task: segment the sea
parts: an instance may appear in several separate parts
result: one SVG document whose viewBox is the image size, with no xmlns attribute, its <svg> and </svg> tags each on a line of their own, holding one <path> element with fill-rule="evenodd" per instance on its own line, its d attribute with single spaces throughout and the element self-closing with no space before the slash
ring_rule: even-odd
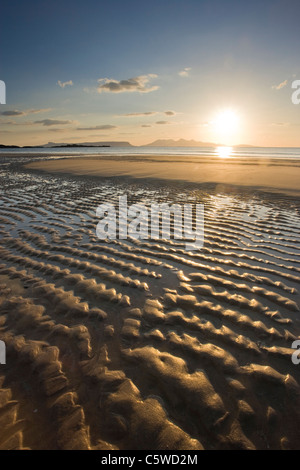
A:
<svg viewBox="0 0 300 470">
<path fill-rule="evenodd" d="M 238 157 L 255 158 L 259 157 L 268 158 L 289 158 L 296 159 L 300 158 L 300 147 L 230 147 L 226 146 L 212 147 L 161 147 L 139 146 L 113 147 L 57 147 L 53 148 L 47 147 L 25 148 L 6 148 L 0 149 L 0 156 L 6 154 L 25 156 L 28 155 L 32 156 L 36 154 L 40 156 L 44 155 L 48 157 L 61 157 L 91 155 L 110 155 L 114 156 L 131 155 L 155 155 L 194 156 L 203 156 Z"/>
</svg>

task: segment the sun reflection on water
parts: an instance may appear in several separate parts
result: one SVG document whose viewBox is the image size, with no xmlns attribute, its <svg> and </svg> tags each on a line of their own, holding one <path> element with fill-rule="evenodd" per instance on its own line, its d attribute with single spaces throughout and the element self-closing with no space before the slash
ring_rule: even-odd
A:
<svg viewBox="0 0 300 470">
<path fill-rule="evenodd" d="M 224 146 L 221 146 L 217 147 L 215 151 L 216 151 L 217 156 L 221 158 L 227 158 L 231 157 L 233 152 L 233 148 L 232 147 Z"/>
</svg>

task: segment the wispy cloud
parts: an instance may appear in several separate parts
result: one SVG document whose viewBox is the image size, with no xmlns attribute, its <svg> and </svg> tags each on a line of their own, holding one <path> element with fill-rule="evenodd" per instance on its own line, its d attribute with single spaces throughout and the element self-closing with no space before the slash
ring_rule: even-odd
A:
<svg viewBox="0 0 300 470">
<path fill-rule="evenodd" d="M 26 114 L 22 111 L 14 110 L 9 110 L 7 111 L 1 112 L 1 115 L 8 116 L 22 116 Z"/>
<path fill-rule="evenodd" d="M 291 124 L 288 122 L 276 122 L 278 123 L 274 123 L 270 124 L 273 126 L 280 127 L 287 127 Z"/>
<path fill-rule="evenodd" d="M 52 108 L 43 108 L 39 109 L 33 109 L 25 110 L 25 114 L 34 114 L 48 112 L 52 110 Z"/>
<path fill-rule="evenodd" d="M 284 81 L 277 85 L 273 85 L 272 88 L 272 89 L 279 90 L 283 88 L 287 85 L 288 81 L 289 80 L 284 80 Z"/>
<path fill-rule="evenodd" d="M 75 130 L 81 131 L 88 130 L 107 130 L 116 129 L 117 127 L 118 126 L 110 125 L 98 125 L 100 126 L 86 127 L 80 127 Z"/>
<path fill-rule="evenodd" d="M 6 116 L 11 116 L 16 117 L 21 116 L 25 116 L 29 114 L 34 114 L 51 111 L 51 108 L 40 108 L 42 109 L 37 109 L 19 110 L 9 110 L 1 112 L 0 114 Z"/>
<path fill-rule="evenodd" d="M 128 113 L 121 116 L 128 117 L 145 116 L 148 116 L 158 114 L 158 112 L 156 111 L 151 111 L 147 112 L 140 112 Z"/>
<path fill-rule="evenodd" d="M 12 120 L 5 120 L 1 119 L 0 122 L 3 125 L 8 125 L 21 126 L 25 126 L 34 125 L 34 122 L 32 121 L 19 121 L 19 122 Z"/>
<path fill-rule="evenodd" d="M 146 75 L 143 75 L 136 77 L 118 81 L 118 80 L 106 78 L 102 78 L 98 80 L 99 85 L 97 89 L 99 93 L 104 92 L 120 93 L 127 92 L 131 92 L 148 93 L 156 90 L 160 87 L 156 86 L 150 86 L 149 83 L 150 80 L 158 76 L 155 74 L 150 74 Z"/>
<path fill-rule="evenodd" d="M 62 83 L 59 79 L 57 83 L 61 88 L 65 88 L 67 86 L 73 86 L 73 81 L 71 80 L 63 82 Z"/>
<path fill-rule="evenodd" d="M 164 114 L 168 116 L 172 116 L 176 115 L 176 112 L 174 111 L 149 111 L 145 112 L 137 112 L 129 113 L 121 115 L 119 116 L 126 117 L 133 117 L 146 116 L 150 116 L 160 114 Z"/>
<path fill-rule="evenodd" d="M 182 77 L 188 77 L 189 75 L 189 73 L 191 69 L 191 67 L 187 67 L 182 70 L 178 72 L 178 75 Z"/>
<path fill-rule="evenodd" d="M 44 126 L 62 125 L 71 124 L 76 124 L 76 121 L 68 120 L 63 120 L 47 119 L 43 119 L 45 120 L 34 121 L 34 124 L 41 124 Z"/>
</svg>

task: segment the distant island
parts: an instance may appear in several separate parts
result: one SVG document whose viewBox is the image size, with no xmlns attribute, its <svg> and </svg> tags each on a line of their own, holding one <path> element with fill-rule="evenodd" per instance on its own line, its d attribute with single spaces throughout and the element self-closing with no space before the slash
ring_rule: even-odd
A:
<svg viewBox="0 0 300 470">
<path fill-rule="evenodd" d="M 65 148 L 83 147 L 111 147 L 111 145 L 94 145 L 72 144 L 58 144 L 50 147 L 53 148 Z"/>
<path fill-rule="evenodd" d="M 26 146 L 6 145 L 2 145 L 1 143 L 0 148 L 21 148 L 26 149 L 26 148 L 30 149 L 35 148 L 64 148 L 91 147 L 112 147 L 109 145 L 98 145 L 100 146 L 92 145 L 72 144 L 59 144 L 51 146 L 46 145 L 40 146 Z"/>
<path fill-rule="evenodd" d="M 48 142 L 47 144 L 34 146 L 26 146 L 8 145 L 0 144 L 0 148 L 63 148 L 92 147 L 132 147 L 131 143 L 124 141 L 113 141 L 109 142 L 93 142 L 71 143 L 62 143 Z"/>
<path fill-rule="evenodd" d="M 8 145 L 0 144 L 0 148 L 4 149 L 7 148 L 21 148 L 25 149 L 38 148 L 70 148 L 93 147 L 209 147 L 214 148 L 212 147 L 224 146 L 223 144 L 210 142 L 205 142 L 193 140 L 180 139 L 176 140 L 170 139 L 159 139 L 147 144 L 140 146 L 135 146 L 126 141 L 95 142 L 67 143 L 69 142 L 61 143 L 49 142 L 43 145 L 32 146 L 26 145 L 27 146 Z M 243 144 L 232 146 L 236 148 L 251 147 L 256 147 L 252 145 Z"/>
</svg>

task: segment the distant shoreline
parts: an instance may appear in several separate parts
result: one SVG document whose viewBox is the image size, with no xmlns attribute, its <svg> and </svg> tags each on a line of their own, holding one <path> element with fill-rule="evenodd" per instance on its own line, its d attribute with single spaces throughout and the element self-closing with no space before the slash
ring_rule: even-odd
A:
<svg viewBox="0 0 300 470">
<path fill-rule="evenodd" d="M 0 149 L 45 149 L 50 148 L 48 149 L 59 148 L 84 148 L 97 147 L 95 148 L 111 147 L 111 145 L 91 145 L 71 144 L 54 144 L 56 145 L 48 146 L 26 146 L 6 145 L 0 145 Z"/>
<path fill-rule="evenodd" d="M 161 139 L 142 145 L 134 145 L 127 141 L 80 142 L 74 143 L 64 142 L 60 143 L 54 142 L 48 142 L 47 144 L 39 145 L 28 145 L 20 146 L 12 144 L 8 145 L 0 144 L 0 149 L 39 149 L 73 147 L 87 148 L 94 147 L 124 147 L 143 148 L 147 147 L 166 148 L 206 148 L 229 147 L 237 149 L 253 148 L 264 149 L 272 148 L 277 149 L 300 149 L 300 146 L 274 146 L 276 147 L 247 144 L 242 144 L 230 145 L 219 143 L 180 139 L 176 140 L 172 139 Z"/>
</svg>

